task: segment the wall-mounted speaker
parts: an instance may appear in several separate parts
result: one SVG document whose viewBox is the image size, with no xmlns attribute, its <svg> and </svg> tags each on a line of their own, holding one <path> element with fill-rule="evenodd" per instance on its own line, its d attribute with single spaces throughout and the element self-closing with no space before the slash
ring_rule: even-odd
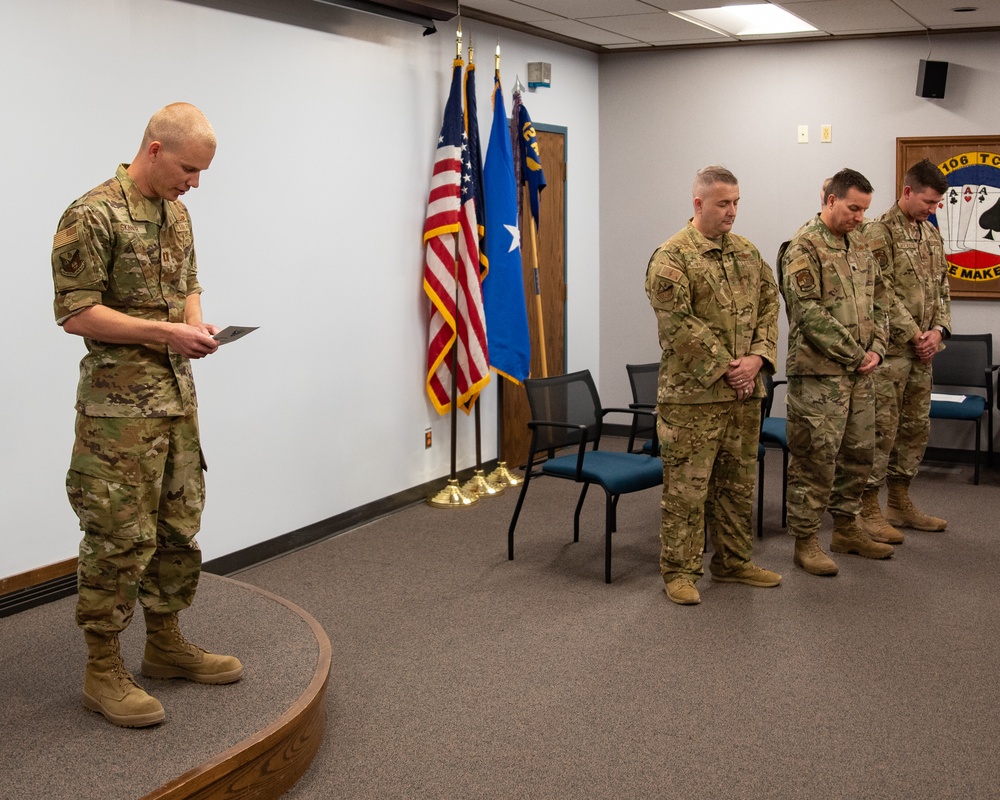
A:
<svg viewBox="0 0 1000 800">
<path fill-rule="evenodd" d="M 945 94 L 945 88 L 949 62 L 922 60 L 919 63 L 916 91 L 917 96 L 928 98 L 943 98 Z"/>
</svg>

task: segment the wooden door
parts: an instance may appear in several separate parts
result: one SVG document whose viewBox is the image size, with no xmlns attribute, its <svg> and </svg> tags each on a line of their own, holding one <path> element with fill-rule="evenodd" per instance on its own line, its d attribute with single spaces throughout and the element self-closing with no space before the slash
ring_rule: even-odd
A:
<svg viewBox="0 0 1000 800">
<path fill-rule="evenodd" d="M 537 243 L 539 280 L 541 297 L 541 316 L 544 323 L 541 340 L 544 344 L 548 375 L 564 374 L 565 368 L 565 323 L 566 293 L 565 270 L 565 134 L 539 130 L 536 124 L 536 132 L 547 185 L 540 195 L 540 216 Z M 500 378 L 500 457 L 512 468 L 526 464 L 531 434 L 527 427 L 530 414 L 524 387 Z M 522 210 L 521 229 L 523 233 L 521 239 L 525 293 L 531 342 L 531 377 L 542 377 L 542 361 L 540 348 L 538 301 L 536 297 L 530 234 L 531 213 L 525 201 Z"/>
</svg>

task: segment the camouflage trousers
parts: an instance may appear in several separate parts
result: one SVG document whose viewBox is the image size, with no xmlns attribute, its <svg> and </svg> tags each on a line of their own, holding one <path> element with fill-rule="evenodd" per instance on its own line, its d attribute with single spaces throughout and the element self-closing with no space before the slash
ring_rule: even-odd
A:
<svg viewBox="0 0 1000 800">
<path fill-rule="evenodd" d="M 874 465 L 867 483 L 868 488 L 880 488 L 888 477 L 910 480 L 916 475 L 927 445 L 930 429 L 930 413 L 932 378 L 931 366 L 907 356 L 886 356 L 885 361 L 873 372 L 876 403 L 876 429 Z"/>
<path fill-rule="evenodd" d="M 111 634 L 126 629 L 134 612 L 136 600 L 153 613 L 169 613 L 186 609 L 193 600 L 201 570 L 201 553 L 194 538 L 199 529 L 204 502 L 203 464 L 196 417 L 132 418 L 97 418 L 77 414 L 76 437 L 67 482 L 67 494 L 84 533 L 79 549 L 77 624 L 92 633 Z"/>
<path fill-rule="evenodd" d="M 661 572 L 666 584 L 677 577 L 699 578 L 703 573 L 703 556 L 706 521 L 714 552 L 709 566 L 715 572 L 737 570 L 751 560 L 753 548 L 751 517 L 761 411 L 760 400 L 699 404 L 659 404 L 657 430 L 660 443 L 664 476 L 661 509 Z"/>
<path fill-rule="evenodd" d="M 790 454 L 787 481 L 787 513 L 789 533 L 801 539 L 817 533 L 824 511 L 854 517 L 860 512 L 860 499 L 872 468 L 875 445 L 875 404 L 872 375 L 853 374 L 836 376 L 789 376 L 787 387 L 787 435 Z"/>
</svg>

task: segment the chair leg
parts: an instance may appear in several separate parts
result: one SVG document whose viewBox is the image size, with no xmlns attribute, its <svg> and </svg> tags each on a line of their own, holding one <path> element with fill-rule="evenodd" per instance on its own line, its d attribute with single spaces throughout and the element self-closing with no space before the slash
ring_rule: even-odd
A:
<svg viewBox="0 0 1000 800">
<path fill-rule="evenodd" d="M 976 420 L 976 432 L 974 477 L 974 485 L 979 485 L 980 469 L 980 450 L 981 428 L 981 420 Z"/>
<path fill-rule="evenodd" d="M 574 516 L 574 542 L 579 542 L 579 525 L 580 515 L 590 483 L 584 483 L 576 508 Z"/>
<path fill-rule="evenodd" d="M 994 463 L 993 420 L 993 408 L 991 403 L 988 407 L 988 456 L 987 467 L 993 467 Z"/>
<path fill-rule="evenodd" d="M 519 516 L 526 493 L 531 473 L 531 464 L 525 471 L 524 478 L 513 515 L 509 526 L 508 535 L 508 559 L 513 561 L 514 555 L 514 533 Z"/>
<path fill-rule="evenodd" d="M 782 488 L 782 526 L 783 528 L 787 527 L 787 485 L 788 463 L 789 456 L 787 449 L 783 449 L 783 465 Z"/>
<path fill-rule="evenodd" d="M 758 459 L 757 505 L 757 533 L 758 539 L 763 539 L 763 534 L 762 516 L 763 510 L 763 497 L 764 475 L 764 459 Z"/>
<path fill-rule="evenodd" d="M 605 582 L 611 584 L 612 536 L 616 526 L 616 507 L 618 496 L 613 496 L 607 493 L 606 502 L 605 570 Z"/>
</svg>

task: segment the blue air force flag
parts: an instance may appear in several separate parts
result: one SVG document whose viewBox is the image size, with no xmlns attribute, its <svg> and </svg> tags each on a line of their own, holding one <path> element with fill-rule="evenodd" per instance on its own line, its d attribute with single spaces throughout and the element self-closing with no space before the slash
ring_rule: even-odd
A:
<svg viewBox="0 0 1000 800">
<path fill-rule="evenodd" d="M 491 367 L 500 375 L 519 384 L 530 374 L 530 341 L 524 290 L 518 221 L 518 188 L 515 182 L 511 141 L 507 125 L 499 74 L 496 74 L 493 96 L 493 119 L 484 168 L 484 194 L 488 211 L 485 238 L 489 269 L 482 285 L 489 342 Z"/>
</svg>

